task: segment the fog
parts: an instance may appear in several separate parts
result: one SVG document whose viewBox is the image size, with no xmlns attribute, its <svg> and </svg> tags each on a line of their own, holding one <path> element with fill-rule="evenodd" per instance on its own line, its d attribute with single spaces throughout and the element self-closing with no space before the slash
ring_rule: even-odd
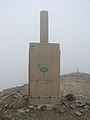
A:
<svg viewBox="0 0 90 120">
<path fill-rule="evenodd" d="M 40 29 L 39 31 L 40 25 L 40 11 L 43 10 L 48 10 L 49 14 L 49 42 L 52 43 L 60 43 L 61 55 L 61 74 L 70 73 L 70 72 L 74 72 L 78 69 L 81 73 L 82 72 L 90 73 L 90 0 L 36 0 L 0 0 L 0 90 L 11 87 L 16 86 L 22 85 L 28 82 L 28 53 L 29 43 L 32 42 L 39 42 L 40 40 Z"/>
</svg>

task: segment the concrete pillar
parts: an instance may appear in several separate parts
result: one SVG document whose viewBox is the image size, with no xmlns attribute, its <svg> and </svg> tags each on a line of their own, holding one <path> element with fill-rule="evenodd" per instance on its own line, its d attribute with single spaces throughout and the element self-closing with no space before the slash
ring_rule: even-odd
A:
<svg viewBox="0 0 90 120">
<path fill-rule="evenodd" d="M 40 14 L 40 43 L 48 43 L 48 11 L 41 11 Z"/>
</svg>

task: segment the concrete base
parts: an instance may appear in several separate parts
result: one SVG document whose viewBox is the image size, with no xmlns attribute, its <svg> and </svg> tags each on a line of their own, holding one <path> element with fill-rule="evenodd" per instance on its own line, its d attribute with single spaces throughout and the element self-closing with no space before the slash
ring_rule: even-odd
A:
<svg viewBox="0 0 90 120">
<path fill-rule="evenodd" d="M 59 103 L 60 99 L 61 98 L 46 98 L 48 97 L 44 98 L 45 97 L 39 98 L 34 97 L 29 99 L 30 103 L 30 104 L 34 105 L 38 105 L 43 104 L 43 105 L 48 104 L 55 104 Z"/>
<path fill-rule="evenodd" d="M 29 94 L 31 98 L 39 98 L 37 97 L 43 98 L 41 97 L 46 98 L 44 97 L 51 98 L 58 98 L 60 93 L 60 53 L 59 44 L 51 43 L 32 43 L 30 44 L 29 55 Z"/>
</svg>

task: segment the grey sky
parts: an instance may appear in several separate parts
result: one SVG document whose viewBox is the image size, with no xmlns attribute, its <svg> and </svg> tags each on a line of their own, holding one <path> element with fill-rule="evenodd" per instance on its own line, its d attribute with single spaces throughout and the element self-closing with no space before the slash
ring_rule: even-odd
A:
<svg viewBox="0 0 90 120">
<path fill-rule="evenodd" d="M 39 16 L 41 10 L 48 10 L 49 14 L 49 42 L 55 42 L 60 43 L 61 49 L 61 74 L 63 73 L 67 73 L 76 71 L 76 68 L 78 68 L 80 72 L 85 72 L 90 73 L 90 0 L 0 0 L 0 90 L 13 86 L 21 85 L 27 82 L 28 80 L 28 46 L 30 42 L 39 42 L 39 24 L 40 26 L 39 19 L 40 21 Z"/>
</svg>

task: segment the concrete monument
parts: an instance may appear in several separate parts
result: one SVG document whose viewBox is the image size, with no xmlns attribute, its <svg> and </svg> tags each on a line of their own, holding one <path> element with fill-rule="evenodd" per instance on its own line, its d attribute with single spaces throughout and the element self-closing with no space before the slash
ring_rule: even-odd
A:
<svg viewBox="0 0 90 120">
<path fill-rule="evenodd" d="M 29 83 L 28 90 L 30 98 L 38 98 L 36 99 L 45 98 L 59 98 L 60 92 L 60 53 L 59 44 L 53 43 L 48 43 L 48 12 L 46 11 L 41 11 L 40 14 L 40 43 L 30 43 L 29 52 Z"/>
</svg>

